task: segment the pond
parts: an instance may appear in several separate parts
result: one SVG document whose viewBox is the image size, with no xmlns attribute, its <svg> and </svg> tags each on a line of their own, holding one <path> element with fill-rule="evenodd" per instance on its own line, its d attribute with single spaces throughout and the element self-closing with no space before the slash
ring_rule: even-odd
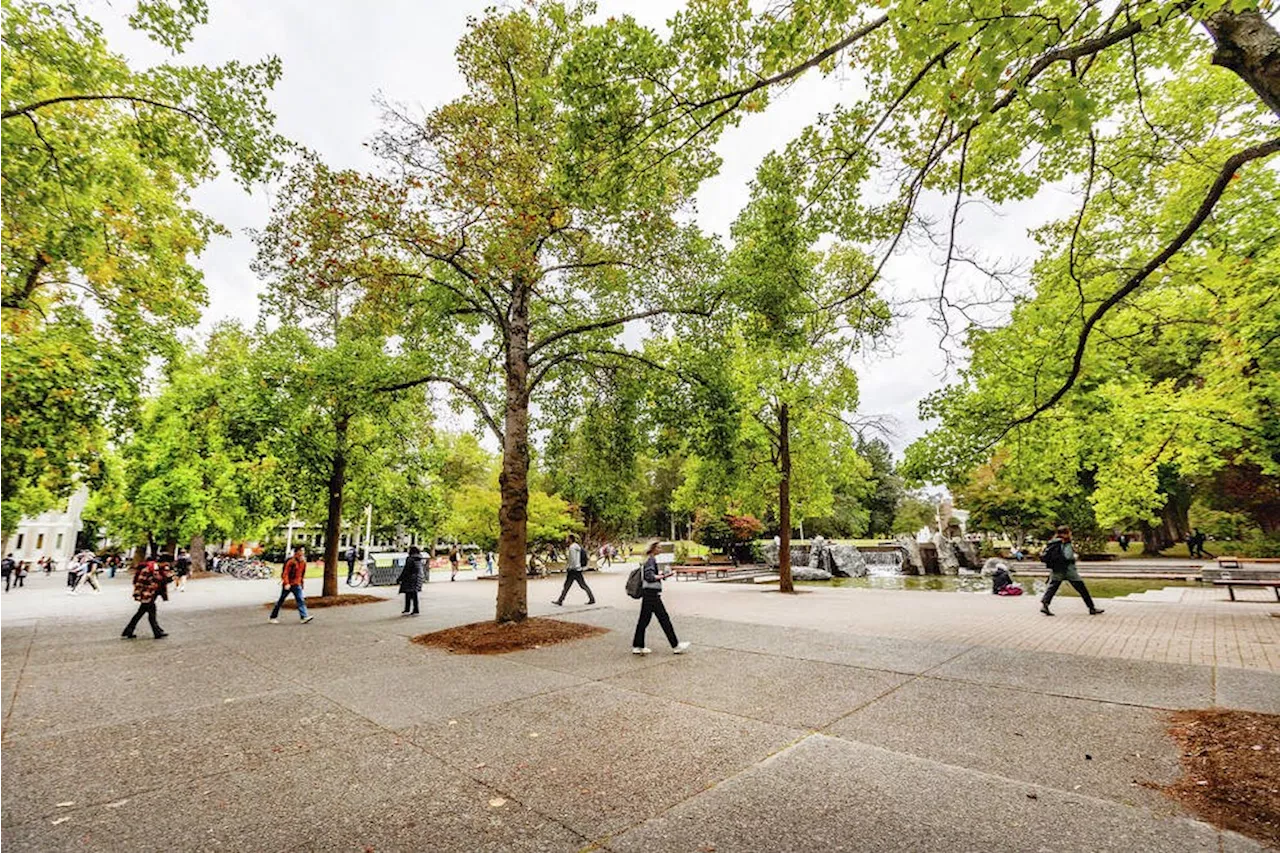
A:
<svg viewBox="0 0 1280 853">
<path fill-rule="evenodd" d="M 836 578 L 830 581 L 797 582 L 798 585 L 811 586 L 846 587 L 872 589 L 940 591 L 991 594 L 991 579 L 975 575 L 943 576 L 874 575 L 859 578 Z M 1149 590 L 1171 587 L 1198 587 L 1198 582 L 1113 578 L 1087 578 L 1085 582 L 1093 598 L 1113 598 Z M 1026 595 L 1040 596 L 1048 584 L 1044 576 L 1015 575 L 1014 580 L 1022 585 Z M 1065 582 L 1059 589 L 1058 596 L 1077 596 L 1075 590 Z"/>
</svg>

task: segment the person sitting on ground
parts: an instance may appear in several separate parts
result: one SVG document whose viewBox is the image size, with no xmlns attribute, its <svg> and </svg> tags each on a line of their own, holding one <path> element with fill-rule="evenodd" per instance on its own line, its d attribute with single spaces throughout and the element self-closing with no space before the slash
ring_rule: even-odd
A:
<svg viewBox="0 0 1280 853">
<path fill-rule="evenodd" d="M 1013 581 L 1011 574 L 1007 566 L 1001 563 L 997 567 L 992 577 L 992 594 L 1007 596 L 1017 596 L 1023 593 L 1022 587 Z"/>
</svg>

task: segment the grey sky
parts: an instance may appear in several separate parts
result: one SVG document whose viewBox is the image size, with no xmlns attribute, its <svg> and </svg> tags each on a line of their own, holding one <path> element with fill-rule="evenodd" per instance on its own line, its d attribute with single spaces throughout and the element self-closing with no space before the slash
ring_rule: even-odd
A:
<svg viewBox="0 0 1280 853">
<path fill-rule="evenodd" d="M 231 59 L 254 61 L 274 52 L 282 58 L 284 75 L 271 97 L 281 133 L 320 153 L 331 165 L 369 169 L 377 165 L 363 144 L 379 128 L 375 94 L 429 109 L 460 94 L 462 83 L 454 65 L 453 51 L 468 15 L 480 15 L 489 1 L 381 0 L 360 3 L 337 0 L 210 0 L 210 17 L 181 61 L 213 65 Z M 786 144 L 805 124 L 854 90 L 850 80 L 824 79 L 811 74 L 780 95 L 766 113 L 749 116 L 720 141 L 723 169 L 697 195 L 698 219 L 703 228 L 727 237 L 729 225 L 746 199 L 747 185 L 763 155 Z M 896 323 L 889 352 L 859 360 L 863 414 L 890 415 L 898 426 L 890 441 L 898 452 L 926 429 L 915 414 L 918 401 L 946 379 L 947 364 L 922 305 Z M 261 187 L 248 195 L 228 179 L 220 179 L 196 192 L 196 205 L 232 230 L 234 236 L 216 239 L 199 261 L 211 296 L 204 327 L 229 316 L 250 323 L 257 318 L 259 283 L 249 267 L 253 247 L 245 231 L 265 224 L 271 204 L 271 190 Z M 1037 201 L 997 215 L 976 206 L 965 213 L 969 241 L 985 255 L 1025 259 L 1034 255 L 1025 228 L 1066 211 L 1064 193 L 1046 193 Z M 928 293 L 937 279 L 936 250 L 915 245 L 892 262 L 882 292 L 895 300 Z M 164 51 L 124 26 L 123 17 L 133 3 L 85 3 L 106 29 L 110 44 L 139 67 L 169 60 Z M 677 0 L 602 0 L 601 15 L 628 13 L 657 28 L 683 4 Z"/>
</svg>

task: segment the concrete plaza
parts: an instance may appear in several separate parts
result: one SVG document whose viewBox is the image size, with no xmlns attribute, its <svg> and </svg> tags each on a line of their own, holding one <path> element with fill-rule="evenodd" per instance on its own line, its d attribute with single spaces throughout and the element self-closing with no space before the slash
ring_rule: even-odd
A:
<svg viewBox="0 0 1280 853">
<path fill-rule="evenodd" d="M 434 579 L 423 594 L 423 617 L 401 619 L 398 602 L 319 610 L 308 626 L 286 611 L 280 625 L 268 624 L 262 603 L 275 597 L 276 582 L 206 577 L 159 606 L 168 639 L 118 639 L 133 606 L 126 577 L 106 582 L 102 595 L 66 596 L 59 574 L 0 597 L 0 684 L 3 688 L 2 821 L 5 850 L 539 850 L 578 851 L 991 850 L 1246 851 L 1261 845 L 1194 820 L 1151 787 L 1179 776 L 1178 751 L 1164 733 L 1167 710 L 1218 705 L 1280 713 L 1280 606 L 1264 598 L 1228 604 L 1223 590 L 1189 589 L 1169 600 L 1103 601 L 1108 613 L 1091 619 L 1077 599 L 1059 599 L 1052 620 L 1038 615 L 1035 601 L 972 594 L 811 588 L 792 598 L 749 585 L 669 582 L 665 600 L 689 655 L 672 656 L 654 624 L 648 657 L 628 653 L 637 606 L 621 591 L 625 570 L 588 576 L 600 603 L 554 608 L 559 579 L 530 582 L 530 611 L 607 627 L 610 633 L 568 644 L 495 657 L 460 656 L 407 643 L 412 634 L 493 617 L 494 583 Z"/>
</svg>

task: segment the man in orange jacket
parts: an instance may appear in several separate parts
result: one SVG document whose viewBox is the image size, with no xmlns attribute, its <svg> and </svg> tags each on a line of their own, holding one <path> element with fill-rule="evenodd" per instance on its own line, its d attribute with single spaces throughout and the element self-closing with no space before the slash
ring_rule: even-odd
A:
<svg viewBox="0 0 1280 853">
<path fill-rule="evenodd" d="M 303 584 L 306 570 L 305 547 L 299 544 L 294 550 L 294 554 L 285 562 L 282 572 L 282 590 L 269 618 L 270 623 L 280 623 L 278 618 L 281 607 L 291 593 L 295 597 L 301 621 L 305 624 L 315 618 L 307 613 L 303 593 Z"/>
</svg>

